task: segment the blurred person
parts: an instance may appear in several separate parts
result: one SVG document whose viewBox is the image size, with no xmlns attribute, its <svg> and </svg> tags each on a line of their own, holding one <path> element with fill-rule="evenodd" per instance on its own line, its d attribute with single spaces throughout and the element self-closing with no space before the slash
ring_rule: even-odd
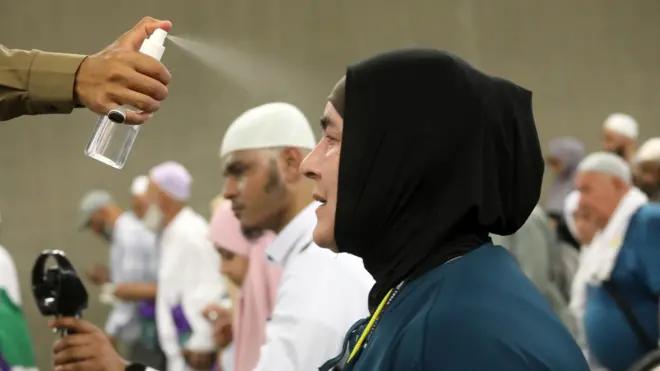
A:
<svg viewBox="0 0 660 371">
<path fill-rule="evenodd" d="M 18 274 L 15 263 L 7 250 L 0 244 L 0 371 L 28 371 L 37 370 L 35 357 L 28 328 L 22 308 L 21 295 Z"/>
<path fill-rule="evenodd" d="M 316 210 L 318 220 L 312 236 L 319 246 L 361 257 L 376 281 L 368 300 L 373 315 L 356 323 L 348 332 L 343 351 L 320 369 L 326 371 L 338 366 L 347 371 L 372 370 L 428 370 L 587 371 L 587 365 L 577 344 L 508 251 L 492 244 L 488 233 L 509 235 L 521 228 L 538 202 L 544 166 L 532 112 L 531 93 L 513 83 L 485 75 L 450 53 L 429 49 L 407 49 L 380 54 L 350 67 L 330 95 L 321 121 L 324 137 L 302 163 L 301 171 L 315 182 L 314 195 L 321 203 Z"/>
<path fill-rule="evenodd" d="M 151 33 L 160 28 L 169 31 L 172 26 L 171 22 L 146 17 L 110 45 L 96 54 L 88 56 L 83 55 L 9 49 L 0 44 L 0 121 L 4 121 L 25 115 L 34 115 L 70 113 L 76 107 L 86 107 L 99 115 L 107 115 L 109 111 L 119 106 L 128 105 L 137 108 L 143 112 L 126 111 L 127 123 L 141 124 L 159 109 L 161 103 L 168 95 L 167 86 L 172 76 L 161 62 L 138 52 L 142 43 Z"/>
<path fill-rule="evenodd" d="M 649 198 L 653 202 L 660 203 L 660 137 L 656 137 L 648 140 L 641 146 L 636 156 L 634 164 L 637 171 L 636 184 Z"/>
<path fill-rule="evenodd" d="M 542 208 L 537 205 L 523 225 L 513 234 L 506 236 L 492 234 L 491 238 L 494 245 L 499 245 L 506 248 L 517 260 L 522 270 L 541 292 L 551 305 L 553 310 L 573 335 L 577 336 L 578 332 L 576 323 L 568 308 L 568 303 L 574 270 L 577 270 L 578 254 L 572 247 L 565 248 L 559 241 L 549 218 Z"/>
<path fill-rule="evenodd" d="M 563 218 L 563 213 L 564 201 L 566 197 L 574 188 L 574 178 L 577 165 L 584 156 L 584 145 L 578 140 L 571 137 L 554 138 L 549 145 L 549 153 L 546 157 L 546 161 L 554 177 L 552 185 L 550 187 L 544 208 L 554 224 L 558 238 L 562 241 L 571 245 L 577 248 L 579 245 L 568 229 Z"/>
<path fill-rule="evenodd" d="M 131 185 L 131 207 L 133 212 L 138 219 L 142 220 L 145 216 L 147 210 L 149 206 L 149 202 L 147 193 L 149 184 L 149 180 L 148 176 L 144 175 L 140 175 L 135 177 Z"/>
<path fill-rule="evenodd" d="M 87 193 L 80 202 L 80 229 L 89 230 L 110 244 L 109 257 L 110 267 L 108 281 L 98 281 L 98 264 L 89 275 L 94 283 L 101 285 L 100 302 L 111 305 L 112 309 L 105 326 L 105 331 L 124 355 L 156 367 L 162 363 L 162 357 L 158 350 L 156 338 L 146 339 L 141 332 L 150 326 L 141 315 L 138 305 L 139 301 L 152 301 L 156 298 L 157 287 L 158 255 L 156 248 L 154 234 L 148 230 L 132 211 L 124 211 L 115 203 L 107 192 L 102 190 L 95 190 Z"/>
<path fill-rule="evenodd" d="M 218 269 L 221 260 L 208 238 L 208 222 L 185 203 L 190 199 L 192 177 L 184 166 L 171 160 L 153 167 L 149 173 L 150 182 L 148 190 L 150 205 L 145 217 L 145 223 L 157 234 L 160 262 L 158 277 L 159 284 L 156 300 L 156 322 L 161 346 L 166 356 L 167 371 L 180 371 L 192 369 L 201 370 L 210 369 L 215 360 L 215 346 L 213 342 L 213 327 L 201 314 L 203 307 L 209 303 L 215 303 L 219 305 L 226 294 L 226 290 Z"/>
<path fill-rule="evenodd" d="M 638 135 L 638 122 L 631 116 L 624 113 L 614 113 L 607 117 L 603 124 L 603 133 L 602 150 L 613 153 L 619 156 L 629 163 L 634 159 L 636 147 L 636 142 Z"/>
<path fill-rule="evenodd" d="M 269 232 L 256 236 L 246 236 L 249 232 L 242 229 L 238 220 L 231 210 L 231 201 L 223 201 L 215 210 L 211 223 L 209 237 L 222 257 L 221 273 L 226 276 L 241 289 L 233 318 L 230 312 L 216 306 L 211 306 L 205 309 L 207 316 L 214 319 L 216 344 L 223 350 L 231 341 L 235 342 L 233 367 L 222 368 L 221 371 L 252 371 L 257 364 L 261 347 L 265 340 L 265 330 L 268 319 L 271 315 L 275 304 L 277 288 L 281 274 L 281 268 L 268 262 L 265 251 L 275 235 Z"/>
<path fill-rule="evenodd" d="M 585 293 L 584 329 L 590 352 L 598 362 L 611 371 L 623 371 L 651 351 L 657 348 L 660 283 L 660 231 L 660 205 L 649 203 L 646 195 L 631 185 L 631 173 L 627 162 L 620 157 L 608 152 L 597 152 L 586 157 L 579 165 L 576 186 L 580 193 L 578 207 L 593 215 L 593 219 L 600 231 L 593 238 L 588 248 L 587 260 L 582 263 L 588 287 Z"/>
</svg>

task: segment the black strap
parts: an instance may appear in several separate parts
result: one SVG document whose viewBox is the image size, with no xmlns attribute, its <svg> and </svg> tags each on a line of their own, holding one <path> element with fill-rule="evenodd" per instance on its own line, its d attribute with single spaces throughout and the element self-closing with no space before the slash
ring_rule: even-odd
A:
<svg viewBox="0 0 660 371">
<path fill-rule="evenodd" d="M 629 325 L 635 334 L 640 344 L 649 352 L 658 348 L 658 343 L 649 336 L 639 322 L 636 316 L 627 302 L 622 296 L 615 284 L 611 281 L 606 281 L 601 284 L 605 290 L 612 298 L 619 309 L 620 309 Z"/>
</svg>

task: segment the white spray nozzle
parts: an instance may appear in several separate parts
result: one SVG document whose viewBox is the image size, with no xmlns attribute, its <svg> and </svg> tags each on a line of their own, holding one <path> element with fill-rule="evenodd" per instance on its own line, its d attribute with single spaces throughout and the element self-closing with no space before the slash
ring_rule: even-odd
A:
<svg viewBox="0 0 660 371">
<path fill-rule="evenodd" d="M 165 40 L 167 36 L 167 32 L 165 30 L 158 28 L 160 29 L 157 29 L 150 35 L 149 39 L 151 42 L 156 43 L 160 45 L 164 45 Z"/>
</svg>

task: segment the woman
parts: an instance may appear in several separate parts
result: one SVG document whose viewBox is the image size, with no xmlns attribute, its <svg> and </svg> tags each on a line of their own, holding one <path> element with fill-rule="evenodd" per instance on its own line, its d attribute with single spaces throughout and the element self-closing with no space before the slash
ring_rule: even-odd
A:
<svg viewBox="0 0 660 371">
<path fill-rule="evenodd" d="M 210 227 L 209 237 L 222 256 L 221 273 L 240 288 L 233 320 L 227 311 L 220 308 L 207 308 L 204 314 L 216 321 L 215 336 L 219 348 L 225 348 L 233 339 L 234 347 L 234 371 L 252 371 L 259 360 L 259 350 L 265 339 L 265 331 L 266 323 L 274 308 L 276 291 L 279 283 L 280 269 L 268 263 L 265 253 L 265 249 L 274 236 L 270 233 L 248 239 L 245 233 L 240 227 L 240 223 L 233 214 L 230 201 L 222 201 L 214 212 Z"/>
<path fill-rule="evenodd" d="M 300 170 L 315 183 L 314 197 L 323 204 L 316 211 L 318 221 L 313 236 L 317 245 L 359 256 L 376 281 L 369 298 L 372 315 L 354 326 L 347 335 L 346 350 L 321 368 L 326 371 L 339 364 L 346 371 L 440 370 L 445 371 L 501 370 L 514 371 L 588 371 L 588 366 L 574 339 L 552 311 L 548 303 L 520 269 L 515 260 L 504 248 L 491 244 L 489 233 L 507 235 L 519 230 L 538 202 L 544 166 L 532 112 L 531 93 L 513 83 L 486 75 L 455 56 L 438 50 L 416 49 L 385 53 L 352 66 L 331 94 L 321 121 L 325 135 L 304 161 Z"/>
</svg>

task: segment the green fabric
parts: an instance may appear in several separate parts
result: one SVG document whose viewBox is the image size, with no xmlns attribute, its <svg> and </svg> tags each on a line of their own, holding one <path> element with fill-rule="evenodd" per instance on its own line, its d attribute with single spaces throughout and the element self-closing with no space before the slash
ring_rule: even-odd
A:
<svg viewBox="0 0 660 371">
<path fill-rule="evenodd" d="M 146 319 L 142 318 L 140 322 L 141 330 L 140 343 L 145 349 L 150 350 L 154 350 L 158 348 L 158 341 L 157 326 L 155 321 L 150 319 Z"/>
<path fill-rule="evenodd" d="M 27 326 L 21 308 L 11 300 L 5 289 L 0 288 L 0 352 L 4 358 L 11 367 L 22 367 L 29 368 L 36 367 L 36 363 L 32 345 Z"/>
</svg>

